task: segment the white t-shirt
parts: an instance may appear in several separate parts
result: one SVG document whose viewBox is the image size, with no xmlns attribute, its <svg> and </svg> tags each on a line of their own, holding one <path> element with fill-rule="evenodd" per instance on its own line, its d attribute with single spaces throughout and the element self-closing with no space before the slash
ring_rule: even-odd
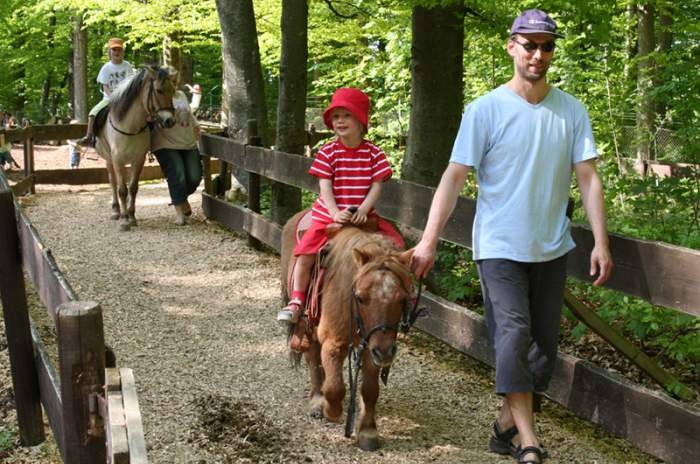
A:
<svg viewBox="0 0 700 464">
<path fill-rule="evenodd" d="M 106 85 L 111 94 L 119 84 L 133 73 L 133 66 L 127 61 L 123 61 L 119 64 L 115 64 L 110 61 L 103 65 L 97 77 L 96 81 L 102 85 Z"/>
<path fill-rule="evenodd" d="M 450 161 L 475 168 L 479 187 L 476 215 L 473 230 L 474 260 L 500 258 L 523 262 L 541 262 L 556 259 L 575 247 L 570 231 L 570 222 L 565 213 L 569 194 L 573 165 L 598 156 L 588 114 L 582 103 L 572 96 L 554 87 L 539 104 L 531 104 L 504 85 L 475 100 L 466 107 Z"/>
</svg>

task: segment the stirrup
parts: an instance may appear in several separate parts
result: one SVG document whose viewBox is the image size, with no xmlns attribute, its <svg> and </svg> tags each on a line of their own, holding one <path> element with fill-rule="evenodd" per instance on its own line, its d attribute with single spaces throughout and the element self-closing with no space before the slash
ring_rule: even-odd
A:
<svg viewBox="0 0 700 464">
<path fill-rule="evenodd" d="M 293 299 L 283 308 L 279 311 L 277 317 L 277 321 L 289 324 L 296 324 L 300 316 L 301 312 L 301 301 L 298 299 Z"/>
</svg>

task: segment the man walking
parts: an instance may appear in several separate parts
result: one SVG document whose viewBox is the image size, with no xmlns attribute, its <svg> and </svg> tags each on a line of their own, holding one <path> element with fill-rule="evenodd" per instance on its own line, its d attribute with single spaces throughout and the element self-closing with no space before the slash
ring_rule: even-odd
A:
<svg viewBox="0 0 700 464">
<path fill-rule="evenodd" d="M 521 464 L 542 463 L 546 456 L 535 434 L 532 394 L 547 390 L 555 362 L 568 252 L 575 247 L 566 213 L 572 168 L 576 175 L 584 207 L 594 235 L 595 245 L 590 258 L 590 274 L 597 276 L 594 285 L 600 285 L 609 278 L 613 265 L 608 245 L 602 186 L 595 164 L 597 154 L 587 111 L 578 99 L 546 83 L 546 74 L 555 52 L 557 34 L 555 22 L 542 10 L 526 10 L 513 23 L 506 49 L 513 60 L 514 72 L 510 81 L 474 101 L 466 107 L 448 166 L 435 193 L 425 231 L 414 252 L 412 266 L 418 277 L 425 275 L 433 265 L 439 236 L 453 210 L 469 171 L 475 168 L 479 187 L 476 215 L 473 230 L 473 251 L 481 281 L 487 322 L 496 357 L 496 391 L 504 399 L 489 445 L 493 452 L 513 455 Z"/>
</svg>

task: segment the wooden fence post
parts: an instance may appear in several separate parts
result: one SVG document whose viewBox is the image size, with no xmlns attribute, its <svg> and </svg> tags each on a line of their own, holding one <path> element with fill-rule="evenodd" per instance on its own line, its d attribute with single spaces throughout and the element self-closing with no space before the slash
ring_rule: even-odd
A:
<svg viewBox="0 0 700 464">
<path fill-rule="evenodd" d="M 260 201 L 261 187 L 261 176 L 252 172 L 248 172 L 248 209 L 256 213 L 260 213 L 261 211 Z M 254 146 L 262 146 L 262 140 L 259 134 L 258 129 L 257 120 L 252 119 L 247 121 L 247 132 L 248 136 L 247 145 Z M 252 247 L 258 249 L 261 247 L 261 242 L 249 234 L 248 237 L 248 244 Z"/>
<path fill-rule="evenodd" d="M 57 331 L 63 412 L 63 441 L 62 445 L 63 461 L 67 463 L 85 464 L 106 463 L 106 446 L 103 421 L 99 413 L 98 397 L 105 383 L 105 351 L 102 312 L 98 303 L 87 301 L 74 301 L 61 304 L 58 308 L 58 316 Z"/>
<path fill-rule="evenodd" d="M 34 142 L 31 124 L 27 119 L 22 126 L 25 128 L 26 138 L 23 143 L 24 172 L 25 179 L 34 176 Z M 33 182 L 31 183 L 30 190 L 31 195 L 35 193 L 35 186 Z"/>
<path fill-rule="evenodd" d="M 22 269 L 20 248 L 13 196 L 5 185 L 0 184 L 0 277 L 0 296 L 2 303 L 6 334 L 21 443 L 25 446 L 36 445 L 45 440 L 40 399 L 40 392 L 31 336 L 25 289 L 25 283 Z"/>
</svg>

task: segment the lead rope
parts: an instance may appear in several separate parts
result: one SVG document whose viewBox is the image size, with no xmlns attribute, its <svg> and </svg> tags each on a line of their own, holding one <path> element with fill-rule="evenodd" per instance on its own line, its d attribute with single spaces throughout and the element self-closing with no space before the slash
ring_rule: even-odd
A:
<svg viewBox="0 0 700 464">
<path fill-rule="evenodd" d="M 351 437 L 353 432 L 357 404 L 356 403 L 358 380 L 362 361 L 362 357 L 367 341 L 363 335 L 364 329 L 361 318 L 357 317 L 357 330 L 361 337 L 357 352 L 354 348 L 352 343 L 353 337 L 352 324 L 355 313 L 354 309 L 355 305 L 354 290 L 353 290 L 351 298 L 349 328 L 348 370 L 348 378 L 350 389 L 350 396 L 345 428 L 345 437 Z M 354 362 L 355 372 L 353 376 L 352 368 Z"/>
</svg>

